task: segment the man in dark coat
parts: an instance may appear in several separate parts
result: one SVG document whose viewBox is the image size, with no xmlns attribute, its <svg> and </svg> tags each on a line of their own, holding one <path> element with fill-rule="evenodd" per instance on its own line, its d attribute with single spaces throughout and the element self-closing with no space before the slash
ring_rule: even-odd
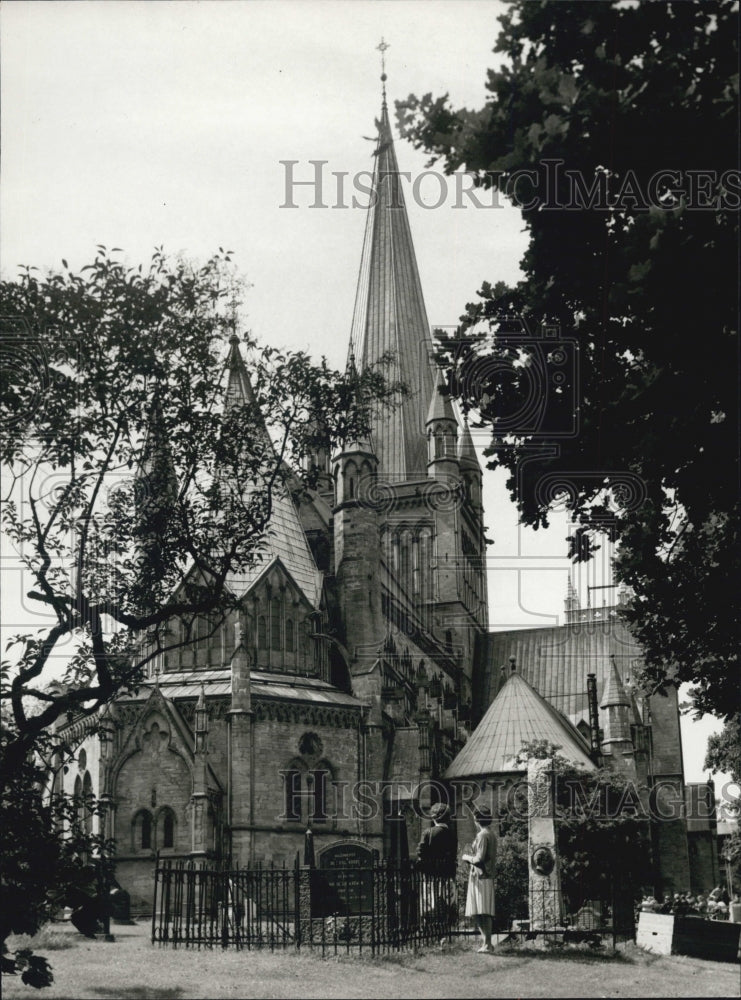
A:
<svg viewBox="0 0 741 1000">
<path fill-rule="evenodd" d="M 449 878 L 454 878 L 456 873 L 456 859 L 457 847 L 454 833 L 449 824 L 448 807 L 443 803 L 438 803 L 432 806 L 430 813 L 433 825 L 425 832 L 418 846 L 417 852 L 418 868 L 424 873 L 430 875 L 439 875 Z"/>
</svg>

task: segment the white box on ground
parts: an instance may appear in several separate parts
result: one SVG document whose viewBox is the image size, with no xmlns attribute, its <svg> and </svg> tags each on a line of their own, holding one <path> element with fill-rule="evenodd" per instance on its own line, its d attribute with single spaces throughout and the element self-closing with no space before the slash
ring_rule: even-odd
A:
<svg viewBox="0 0 741 1000">
<path fill-rule="evenodd" d="M 636 940 L 637 945 L 656 954 L 667 955 L 672 954 L 672 944 L 674 929 L 674 916 L 641 911 L 639 915 Z"/>
</svg>

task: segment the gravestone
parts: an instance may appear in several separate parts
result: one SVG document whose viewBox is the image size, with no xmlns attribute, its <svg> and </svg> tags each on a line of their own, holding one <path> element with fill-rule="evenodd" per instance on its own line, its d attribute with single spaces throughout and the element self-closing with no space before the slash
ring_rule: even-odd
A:
<svg viewBox="0 0 741 1000">
<path fill-rule="evenodd" d="M 372 913 L 373 907 L 373 865 L 377 854 L 363 844 L 346 842 L 333 845 L 323 850 L 318 859 L 318 868 L 313 871 L 311 908 L 312 916 L 355 915 Z"/>
<path fill-rule="evenodd" d="M 531 760 L 528 765 L 528 812 L 529 816 L 528 837 L 530 931 L 553 931 L 562 926 L 563 918 L 563 905 L 560 881 L 560 872 L 556 838 L 552 762 L 548 760 Z M 534 939 L 537 944 L 545 946 L 545 936 L 541 933 Z"/>
</svg>

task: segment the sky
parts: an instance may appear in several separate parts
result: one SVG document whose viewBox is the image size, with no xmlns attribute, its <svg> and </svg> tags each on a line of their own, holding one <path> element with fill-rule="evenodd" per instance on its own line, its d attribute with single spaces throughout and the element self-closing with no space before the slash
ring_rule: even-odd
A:
<svg viewBox="0 0 741 1000">
<path fill-rule="evenodd" d="M 323 354 L 338 368 L 345 364 L 366 211 L 351 205 L 352 177 L 372 168 L 373 138 L 381 101 L 379 41 L 384 37 L 390 108 L 409 94 L 449 93 L 454 106 L 481 107 L 487 70 L 500 58 L 492 52 L 503 4 L 486 0 L 354 0 L 144 3 L 91 1 L 84 3 L 17 2 L 2 5 L 2 165 L 0 267 L 4 278 L 13 278 L 22 263 L 60 270 L 63 257 L 74 271 L 92 260 L 97 244 L 120 248 L 133 265 L 147 260 L 156 246 L 203 262 L 220 247 L 232 250 L 237 267 L 249 285 L 240 312 L 241 325 L 266 343 Z M 419 197 L 406 197 L 430 325 L 453 326 L 483 280 L 515 282 L 527 240 L 519 213 L 510 206 L 478 208 L 456 195 L 455 185 L 425 174 L 426 156 L 396 140 L 400 169 L 410 171 Z M 505 491 L 503 473 L 486 472 L 484 499 L 488 533 L 495 543 L 487 552 L 491 628 L 558 624 L 570 570 L 584 604 L 589 587 L 611 584 L 607 558 L 574 569 L 566 558 L 567 520 L 556 514 L 549 532 L 522 529 Z M 720 726 L 708 716 L 701 724 L 683 720 L 687 780 L 701 780 L 706 735 Z M 321 207 L 313 207 L 314 187 L 287 187 L 289 168 L 298 182 L 316 178 L 314 161 L 321 161 Z M 29 608 L 10 602 L 13 627 L 29 621 Z M 3 568 L 17 574 L 11 553 L 3 552 Z M 610 590 L 588 592 L 599 603 Z M 348 174 L 340 193 L 336 174 Z"/>
</svg>

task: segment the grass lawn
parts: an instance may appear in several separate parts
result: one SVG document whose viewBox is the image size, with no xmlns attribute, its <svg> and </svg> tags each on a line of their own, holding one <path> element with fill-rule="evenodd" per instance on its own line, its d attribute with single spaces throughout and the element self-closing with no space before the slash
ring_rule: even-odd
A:
<svg viewBox="0 0 741 1000">
<path fill-rule="evenodd" d="M 189 1000 L 193 998 L 362 998 L 567 997 L 710 997 L 739 995 L 739 966 L 680 957 L 656 957 L 644 953 L 631 944 L 612 955 L 577 951 L 549 955 L 500 946 L 495 955 L 476 955 L 473 942 L 459 943 L 443 949 L 375 958 L 344 954 L 324 959 L 311 953 L 190 950 L 151 946 L 147 921 L 131 926 L 114 925 L 115 943 L 84 939 L 68 926 L 51 925 L 29 944 L 50 960 L 56 978 L 53 987 L 39 991 L 21 984 L 20 977 L 3 977 L 3 1000 L 36 997 L 45 1000 L 85 1000 L 89 998 L 155 1000 Z"/>
</svg>

